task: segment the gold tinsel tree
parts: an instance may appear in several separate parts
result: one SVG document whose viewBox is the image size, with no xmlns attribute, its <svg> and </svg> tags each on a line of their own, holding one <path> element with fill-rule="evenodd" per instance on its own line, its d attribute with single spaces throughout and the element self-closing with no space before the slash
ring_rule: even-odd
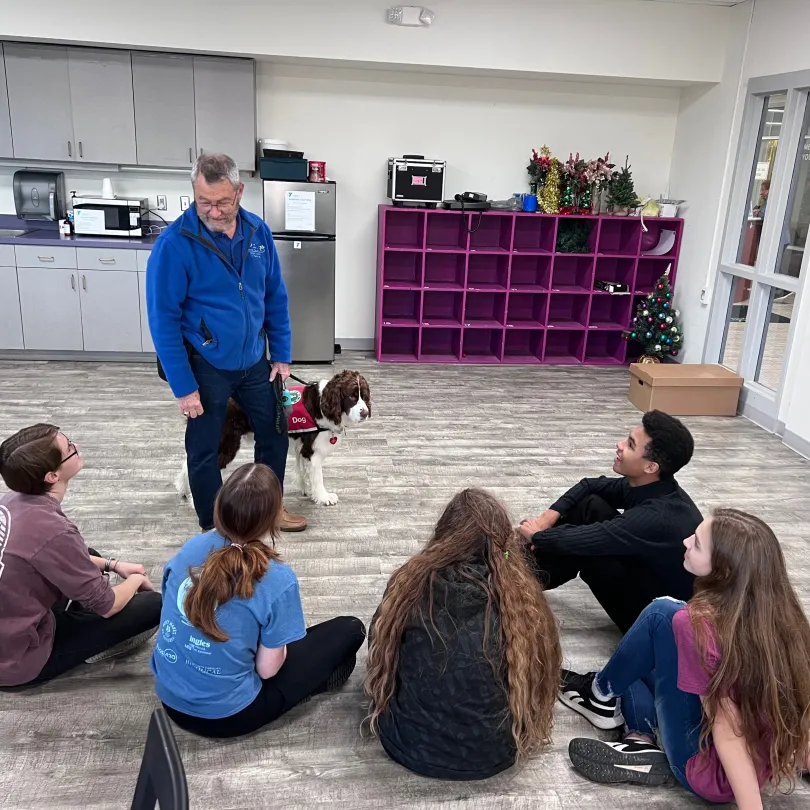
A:
<svg viewBox="0 0 810 810">
<path fill-rule="evenodd" d="M 539 193 L 538 202 L 540 211 L 544 213 L 555 214 L 559 212 L 560 202 L 560 182 L 559 161 L 551 155 L 550 149 L 544 145 L 541 150 L 541 154 L 551 158 L 551 165 L 547 173 L 544 186 Z"/>
</svg>

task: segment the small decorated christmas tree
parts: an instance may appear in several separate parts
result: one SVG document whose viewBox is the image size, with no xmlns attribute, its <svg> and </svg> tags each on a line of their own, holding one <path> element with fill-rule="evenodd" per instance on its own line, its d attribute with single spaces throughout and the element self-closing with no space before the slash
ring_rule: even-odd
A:
<svg viewBox="0 0 810 810">
<path fill-rule="evenodd" d="M 608 185 L 607 203 L 613 213 L 619 215 L 628 215 L 633 208 L 638 206 L 640 201 L 634 190 L 634 184 L 627 157 L 624 167 L 614 174 Z"/>
<path fill-rule="evenodd" d="M 544 146 L 541 150 L 541 154 L 550 158 L 550 165 L 545 177 L 545 182 L 542 188 L 538 190 L 538 207 L 542 213 L 555 214 L 559 212 L 560 206 L 560 165 L 557 157 L 551 157 L 548 147 Z"/>
<path fill-rule="evenodd" d="M 658 281 L 653 291 L 643 300 L 638 305 L 629 330 L 623 333 L 625 339 L 637 341 L 644 346 L 644 354 L 640 362 L 660 361 L 665 355 L 677 356 L 684 346 L 678 310 L 673 308 L 673 296 L 669 278 L 671 264 Z"/>
</svg>

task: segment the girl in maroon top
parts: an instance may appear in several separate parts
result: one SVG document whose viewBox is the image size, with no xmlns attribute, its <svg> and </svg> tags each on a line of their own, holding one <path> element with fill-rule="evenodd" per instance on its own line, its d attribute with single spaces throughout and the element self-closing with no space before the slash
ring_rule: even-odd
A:
<svg viewBox="0 0 810 810">
<path fill-rule="evenodd" d="M 664 597 L 647 606 L 601 672 L 584 675 L 564 671 L 560 700 L 603 730 L 625 726 L 625 737 L 617 743 L 593 739 L 573 739 L 568 748 L 574 767 L 591 780 L 604 783 L 623 782 L 656 785 L 678 782 L 706 800 L 721 803 L 735 801 L 740 810 L 761 810 L 761 789 L 785 783 L 791 786 L 810 761 L 810 626 L 788 577 L 782 550 L 772 530 L 760 519 L 734 509 L 720 509 L 700 525 L 694 535 L 685 540 L 684 566 L 696 576 L 695 594 L 688 604 Z"/>
</svg>

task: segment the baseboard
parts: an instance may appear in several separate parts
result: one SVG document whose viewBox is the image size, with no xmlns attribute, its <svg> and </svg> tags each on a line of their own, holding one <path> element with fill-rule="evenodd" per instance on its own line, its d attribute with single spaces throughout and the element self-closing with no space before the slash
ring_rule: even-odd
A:
<svg viewBox="0 0 810 810">
<path fill-rule="evenodd" d="M 810 442 L 789 430 L 784 430 L 783 443 L 790 449 L 806 458 L 810 459 Z"/>
<path fill-rule="evenodd" d="M 741 403 L 737 412 L 760 427 L 771 433 L 776 433 L 778 422 L 776 418 L 762 411 L 753 405 L 750 401 L 746 401 L 741 397 Z"/>
<path fill-rule="evenodd" d="M 336 338 L 336 343 L 340 345 L 342 350 L 370 352 L 374 350 L 374 338 Z"/>
<path fill-rule="evenodd" d="M 0 354 L 0 361 L 23 361 L 28 362 L 37 361 L 104 362 L 143 363 L 155 364 L 156 359 L 156 353 L 104 352 L 70 351 L 7 350 L 2 350 Z"/>
</svg>

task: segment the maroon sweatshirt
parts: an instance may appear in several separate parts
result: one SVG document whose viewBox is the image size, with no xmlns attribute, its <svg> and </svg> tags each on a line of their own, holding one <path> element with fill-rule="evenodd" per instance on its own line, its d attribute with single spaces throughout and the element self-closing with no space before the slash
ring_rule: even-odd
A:
<svg viewBox="0 0 810 810">
<path fill-rule="evenodd" d="M 33 680 L 42 670 L 53 648 L 55 618 L 51 608 L 63 597 L 79 602 L 86 608 L 102 615 L 112 610 L 115 597 L 109 582 L 90 558 L 86 545 L 76 526 L 65 516 L 58 501 L 48 494 L 32 495 L 10 492 L 0 500 L 0 685 L 20 685 Z"/>
</svg>

